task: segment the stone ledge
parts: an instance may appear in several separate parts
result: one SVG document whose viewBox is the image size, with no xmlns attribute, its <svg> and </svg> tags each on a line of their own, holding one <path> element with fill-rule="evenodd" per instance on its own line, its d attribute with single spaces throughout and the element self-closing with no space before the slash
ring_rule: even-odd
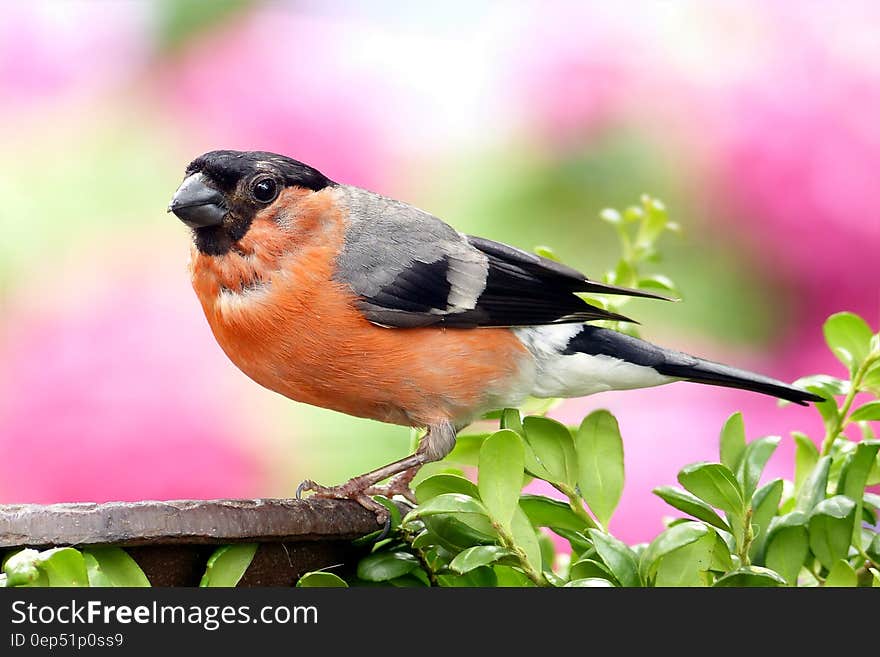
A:
<svg viewBox="0 0 880 657">
<path fill-rule="evenodd" d="M 0 548 L 61 546 L 85 544 L 110 544 L 123 546 L 194 544 L 221 544 L 235 542 L 287 542 L 353 539 L 381 528 L 374 514 L 352 501 L 313 499 L 263 499 L 225 500 L 185 500 L 128 502 L 0 505 Z"/>
<path fill-rule="evenodd" d="M 381 529 L 374 514 L 351 500 L 244 499 L 88 503 L 0 505 L 0 550 L 25 547 L 38 548 L 70 546 L 112 545 L 124 548 L 139 565 L 153 586 L 198 586 L 208 559 L 217 546 L 238 542 L 254 542 L 259 544 L 256 555 L 237 586 L 292 586 L 305 572 L 334 567 L 334 572 L 351 573 L 360 556 L 369 550 L 369 546 L 356 547 L 351 540 Z"/>
</svg>

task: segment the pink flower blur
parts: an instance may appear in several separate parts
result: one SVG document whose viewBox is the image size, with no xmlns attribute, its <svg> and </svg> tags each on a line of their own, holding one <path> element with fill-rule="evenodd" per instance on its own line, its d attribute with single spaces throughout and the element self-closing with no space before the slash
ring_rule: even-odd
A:
<svg viewBox="0 0 880 657">
<path fill-rule="evenodd" d="M 258 495 L 266 469 L 255 450 L 238 441 L 246 435 L 243 421 L 230 413 L 231 388 L 223 383 L 227 367 L 191 298 L 184 296 L 186 285 L 161 291 L 145 280 L 122 281 L 103 295 L 73 310 L 41 313 L 10 310 L 4 319 L 8 328 L 0 351 L 4 368 L 0 406 L 0 500 L 5 503 L 233 497 Z"/>
<path fill-rule="evenodd" d="M 874 320 L 880 307 L 876 261 L 880 248 L 880 213 L 875 194 L 877 173 L 880 169 L 880 131 L 875 118 L 880 114 L 880 74 L 872 75 L 836 64 L 808 50 L 787 52 L 785 60 L 730 91 L 728 114 L 724 116 L 722 145 L 718 154 L 725 196 L 734 203 L 738 232 L 751 243 L 762 259 L 794 288 L 800 324 L 813 327 L 831 313 L 846 308 Z"/>
<path fill-rule="evenodd" d="M 21 105 L 44 102 L 48 105 L 95 93 L 122 82 L 144 61 L 149 43 L 145 29 L 144 8 L 130 3 L 95 3 L 81 2 L 47 3 L 9 3 L 3 10 L 3 19 L 0 23 L 0 108 L 7 111 Z"/>
<path fill-rule="evenodd" d="M 303 17 L 278 7 L 268 7 L 242 18 L 194 43 L 167 72 L 160 84 L 162 98 L 168 98 L 177 118 L 190 126 L 185 138 L 198 151 L 226 148 L 249 150 L 261 149 L 288 154 L 327 172 L 339 180 L 364 186 L 375 185 L 388 153 L 384 128 L 390 124 L 389 109 L 383 102 L 382 79 L 379 71 L 370 75 L 356 67 L 356 59 L 341 46 L 357 35 L 341 24 Z M 284 39 L 271 38 L 276 34 L 284 34 Z"/>
</svg>

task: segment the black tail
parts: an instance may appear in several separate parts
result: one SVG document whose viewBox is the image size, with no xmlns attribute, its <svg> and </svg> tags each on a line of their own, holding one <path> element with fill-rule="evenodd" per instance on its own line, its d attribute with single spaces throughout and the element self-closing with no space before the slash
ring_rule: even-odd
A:
<svg viewBox="0 0 880 657">
<path fill-rule="evenodd" d="M 772 396 L 802 405 L 812 402 L 821 402 L 823 398 L 809 392 L 765 376 L 695 357 L 684 353 L 662 348 L 639 339 L 611 330 L 585 325 L 581 331 L 572 337 L 563 353 L 567 354 L 582 353 L 611 356 L 638 365 L 650 367 L 663 375 L 704 384 L 748 390 Z"/>
</svg>

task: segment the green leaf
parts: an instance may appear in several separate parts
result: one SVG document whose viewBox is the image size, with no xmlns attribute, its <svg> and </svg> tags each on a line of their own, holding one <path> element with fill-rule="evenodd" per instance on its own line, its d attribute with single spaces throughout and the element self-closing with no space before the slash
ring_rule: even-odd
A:
<svg viewBox="0 0 880 657">
<path fill-rule="evenodd" d="M 847 497 L 842 495 L 838 495 L 821 502 L 815 506 L 810 516 L 809 524 L 810 546 L 813 553 L 824 567 L 831 569 L 837 561 L 846 557 L 851 543 L 855 510 L 855 503 Z"/>
<path fill-rule="evenodd" d="M 440 544 L 436 544 L 422 551 L 422 556 L 427 566 L 434 572 L 438 572 L 447 569 L 448 565 L 455 556 L 455 552 L 448 550 Z"/>
<path fill-rule="evenodd" d="M 606 565 L 591 558 L 583 558 L 570 565 L 569 578 L 571 580 L 594 578 L 599 578 L 611 581 L 615 578 L 612 573 Z"/>
<path fill-rule="evenodd" d="M 593 578 L 578 579 L 567 582 L 563 587 L 581 587 L 585 588 L 596 587 L 614 587 L 613 583 L 607 580 L 593 577 Z"/>
<path fill-rule="evenodd" d="M 876 421 L 880 420 L 880 400 L 876 400 L 867 403 L 853 411 L 849 418 L 852 422 L 865 421 Z"/>
<path fill-rule="evenodd" d="M 869 368 L 862 380 L 862 388 L 869 391 L 876 396 L 880 396 L 880 360 L 875 360 L 873 365 L 869 367 Z"/>
<path fill-rule="evenodd" d="M 601 524 L 607 526 L 620 499 L 624 483 L 623 445 L 616 418 L 608 411 L 600 410 L 592 413 L 583 420 L 575 436 L 575 444 L 578 466 L 578 486 L 581 494 Z"/>
<path fill-rule="evenodd" d="M 588 532 L 598 554 L 619 583 L 625 587 L 638 587 L 642 583 L 639 576 L 638 559 L 635 553 L 624 543 L 611 535 L 591 528 Z"/>
<path fill-rule="evenodd" d="M 517 507 L 514 513 L 511 525 L 511 530 L 515 545 L 523 550 L 529 563 L 533 569 L 540 572 L 542 569 L 542 555 L 540 545 L 534 528 L 526 515 L 521 508 Z"/>
<path fill-rule="evenodd" d="M 503 410 L 500 420 L 500 428 L 511 430 L 522 436 L 524 433 L 522 420 L 519 409 L 512 409 L 508 408 Z"/>
<path fill-rule="evenodd" d="M 465 477 L 455 475 L 442 473 L 428 477 L 416 486 L 415 493 L 417 499 L 421 505 L 433 498 L 446 493 L 457 493 L 475 498 L 479 497 L 478 487 Z"/>
<path fill-rule="evenodd" d="M 121 548 L 112 546 L 104 547 L 95 546 L 82 550 L 86 566 L 90 587 L 151 587 L 150 583 L 146 576 L 133 558 Z"/>
<path fill-rule="evenodd" d="M 749 567 L 741 567 L 729 573 L 715 582 L 714 587 L 774 587 L 783 586 L 787 583 L 779 574 L 770 569 L 756 566 Z"/>
<path fill-rule="evenodd" d="M 580 531 L 584 529 L 585 523 L 571 508 L 567 503 L 541 496 L 531 495 L 522 495 L 519 504 L 533 525 L 539 527 L 559 528 Z"/>
<path fill-rule="evenodd" d="M 463 575 L 445 574 L 441 574 L 437 576 L 438 582 L 441 587 L 492 588 L 503 586 L 499 580 L 493 568 L 485 566 L 475 569 Z M 526 583 L 521 586 L 535 586 L 525 577 Z M 518 572 L 512 568 L 508 568 L 512 572 Z"/>
<path fill-rule="evenodd" d="M 465 550 L 458 554 L 452 561 L 449 566 L 451 570 L 459 574 L 464 574 L 482 566 L 488 565 L 506 558 L 516 556 L 513 552 L 503 547 L 495 545 L 482 545 L 472 547 Z"/>
<path fill-rule="evenodd" d="M 407 574 L 419 567 L 418 559 L 411 553 L 400 551 L 380 552 L 365 556 L 357 565 L 357 575 L 359 579 L 374 582 L 387 581 Z"/>
<path fill-rule="evenodd" d="M 556 552 L 553 540 L 548 534 L 540 531 L 536 531 L 536 535 L 540 547 L 542 564 L 542 570 L 545 572 L 552 571 L 556 560 Z"/>
<path fill-rule="evenodd" d="M 82 555 L 78 550 L 68 547 L 51 549 L 41 552 L 37 560 L 37 566 L 47 574 L 49 587 L 88 587 L 89 583 L 86 565 Z"/>
<path fill-rule="evenodd" d="M 751 442 L 747 446 L 740 461 L 737 471 L 737 477 L 742 487 L 744 500 L 750 500 L 756 488 L 767 462 L 775 451 L 781 439 L 779 436 L 766 436 Z"/>
<path fill-rule="evenodd" d="M 849 380 L 843 379 L 822 374 L 818 374 L 797 379 L 792 386 L 806 389 L 832 400 L 837 396 L 845 395 L 849 392 L 850 386 Z"/>
<path fill-rule="evenodd" d="M 443 546 L 455 552 L 480 543 L 493 543 L 497 538 L 497 533 L 493 527 L 482 504 L 470 496 L 454 493 L 444 493 L 430 499 L 409 513 L 404 519 L 404 524 L 421 519 L 429 530 L 441 541 Z"/>
<path fill-rule="evenodd" d="M 840 418 L 839 415 L 839 410 L 836 401 L 828 400 L 813 404 L 822 417 L 824 426 L 827 432 L 834 431 Z"/>
<path fill-rule="evenodd" d="M 644 219 L 640 225 L 636 238 L 636 244 L 643 247 L 650 247 L 656 240 L 667 226 L 668 218 L 667 212 L 663 203 L 659 200 L 644 196 L 642 200 L 644 211 Z"/>
<path fill-rule="evenodd" d="M 398 588 L 417 588 L 428 587 L 431 585 L 427 580 L 427 576 L 420 570 L 416 570 L 411 573 L 388 581 L 391 586 Z"/>
<path fill-rule="evenodd" d="M 433 533 L 426 529 L 423 529 L 411 542 L 412 547 L 417 549 L 426 548 L 437 544 L 437 537 L 433 535 Z"/>
<path fill-rule="evenodd" d="M 854 454 L 845 471 L 841 473 L 841 477 L 838 483 L 838 490 L 843 490 L 843 494 L 855 502 L 860 502 L 864 496 L 869 474 L 880 449 L 880 441 L 864 440 L 856 446 Z"/>
<path fill-rule="evenodd" d="M 709 577 L 708 572 L 711 559 L 711 547 L 714 543 L 714 536 L 707 533 L 704 537 L 669 553 L 660 560 L 654 582 L 655 587 L 700 587 L 709 585 Z"/>
<path fill-rule="evenodd" d="M 313 571 L 305 574 L 297 580 L 296 587 L 303 588 L 347 588 L 348 584 L 343 579 L 332 573 L 321 571 Z"/>
<path fill-rule="evenodd" d="M 834 441 L 830 450 L 829 454 L 832 460 L 829 472 L 829 494 L 833 488 L 836 493 L 842 493 L 842 480 L 851 463 L 858 444 L 842 436 L 838 436 Z"/>
<path fill-rule="evenodd" d="M 869 354 L 872 335 L 871 329 L 861 317 L 849 312 L 841 312 L 830 316 L 823 326 L 823 332 L 828 346 L 839 360 L 848 367 L 851 373 L 855 372 Z"/>
<path fill-rule="evenodd" d="M 458 493 L 444 493 L 429 499 L 408 513 L 403 522 L 407 525 L 407 521 L 443 514 L 464 514 L 489 517 L 485 507 L 476 499 L 467 495 Z"/>
<path fill-rule="evenodd" d="M 468 466 L 476 466 L 478 462 L 479 452 L 483 442 L 487 439 L 490 433 L 480 433 L 478 434 L 470 434 L 457 436 L 455 445 L 452 451 L 443 459 L 443 463 L 451 463 Z"/>
<path fill-rule="evenodd" d="M 628 223 L 632 223 L 637 221 L 641 221 L 644 217 L 644 212 L 642 208 L 638 206 L 628 206 L 624 211 L 623 216 L 624 220 Z"/>
<path fill-rule="evenodd" d="M 592 541 L 581 532 L 557 527 L 553 531 L 568 541 L 571 546 L 573 556 L 581 555 L 593 549 Z"/>
<path fill-rule="evenodd" d="M 699 522 L 688 522 L 668 528 L 654 539 L 642 555 L 639 567 L 641 579 L 646 582 L 652 579 L 661 560 L 666 554 L 698 540 L 711 531 L 707 526 Z"/>
<path fill-rule="evenodd" d="M 712 530 L 711 533 L 714 538 L 714 544 L 711 551 L 710 570 L 720 572 L 726 572 L 734 569 L 734 562 L 731 553 L 731 548 L 722 536 L 716 531 Z"/>
<path fill-rule="evenodd" d="M 831 464 L 831 456 L 824 456 L 819 459 L 813 469 L 805 479 L 797 496 L 795 505 L 795 509 L 808 514 L 819 502 L 825 498 L 826 494 L 828 479 L 828 475 Z"/>
<path fill-rule="evenodd" d="M 846 468 L 842 473 L 838 486 L 838 491 L 842 490 L 843 494 L 856 503 L 855 520 L 853 531 L 853 543 L 857 548 L 861 548 L 861 521 L 863 501 L 865 489 L 869 474 L 874 465 L 880 446 L 880 441 L 863 441 L 858 444 L 854 453 Z"/>
<path fill-rule="evenodd" d="M 487 516 L 469 515 L 458 516 L 446 514 L 427 516 L 423 520 L 426 527 L 443 548 L 455 553 L 472 546 L 480 544 L 494 544 L 498 539 L 498 535 Z"/>
<path fill-rule="evenodd" d="M 523 421 L 526 441 L 531 449 L 526 451 L 526 469 L 535 476 L 553 483 L 564 483 L 573 488 L 576 484 L 577 470 L 577 463 L 574 446 L 570 432 L 564 425 L 548 418 L 533 416 L 528 416 Z"/>
<path fill-rule="evenodd" d="M 684 488 L 714 507 L 719 508 L 741 518 L 744 513 L 744 504 L 743 495 L 738 482 L 733 474 L 727 466 L 717 463 L 696 463 L 687 466 L 679 472 L 678 479 Z"/>
<path fill-rule="evenodd" d="M 841 559 L 834 564 L 829 573 L 825 581 L 825 587 L 850 587 L 854 588 L 858 586 L 858 577 L 856 572 L 850 564 L 845 560 Z"/>
<path fill-rule="evenodd" d="M 868 569 L 872 576 L 872 588 L 880 588 L 880 570 L 873 568 Z"/>
<path fill-rule="evenodd" d="M 206 570 L 201 579 L 199 587 L 235 587 L 248 569 L 257 551 L 258 543 L 245 543 L 223 546 L 215 550 L 208 560 Z"/>
<path fill-rule="evenodd" d="M 798 575 L 809 553 L 809 538 L 806 526 L 808 519 L 804 513 L 796 511 L 774 519 L 770 526 L 766 542 L 764 562 L 766 566 L 777 572 L 792 586 L 796 585 Z"/>
<path fill-rule="evenodd" d="M 841 389 L 849 390 L 849 382 L 822 375 L 816 375 L 811 377 L 806 377 L 795 382 L 793 386 L 803 388 L 824 398 L 826 400 L 813 404 L 822 417 L 826 431 L 831 431 L 836 425 L 839 419 L 839 410 L 834 397 Z"/>
<path fill-rule="evenodd" d="M 730 532 L 730 526 L 716 513 L 712 507 L 687 491 L 671 486 L 663 486 L 653 489 L 653 493 L 675 508 L 720 529 Z"/>
<path fill-rule="evenodd" d="M 869 486 L 873 486 L 880 483 L 880 454 L 878 454 L 874 464 L 868 476 L 866 484 Z"/>
<path fill-rule="evenodd" d="M 653 291 L 658 291 L 676 297 L 681 295 L 675 283 L 668 277 L 661 275 L 651 275 L 638 279 L 638 288 Z"/>
<path fill-rule="evenodd" d="M 720 437 L 720 457 L 721 463 L 728 467 L 732 471 L 736 471 L 742 456 L 746 448 L 746 440 L 743 417 L 741 412 L 736 412 L 727 419 L 722 429 Z"/>
<path fill-rule="evenodd" d="M 800 432 L 792 432 L 796 447 L 795 450 L 795 494 L 800 491 L 804 482 L 809 474 L 815 466 L 819 458 L 819 451 L 816 445 L 807 435 Z"/>
<path fill-rule="evenodd" d="M 515 588 L 535 587 L 535 584 L 521 571 L 513 567 L 502 565 L 495 565 L 493 569 L 497 579 L 497 586 L 506 588 L 510 587 Z"/>
<path fill-rule="evenodd" d="M 629 287 L 635 286 L 637 282 L 636 273 L 631 264 L 625 260 L 621 259 L 618 262 L 615 272 L 614 280 L 616 285 L 620 286 Z"/>
<path fill-rule="evenodd" d="M 36 549 L 22 549 L 7 557 L 3 564 L 3 570 L 7 577 L 6 587 L 42 587 L 49 586 L 49 580 L 45 571 L 38 567 L 40 554 Z"/>
<path fill-rule="evenodd" d="M 517 509 L 524 473 L 524 449 L 520 436 L 511 430 L 502 429 L 488 438 L 481 446 L 478 485 L 481 499 L 491 518 L 509 531 L 514 511 Z"/>
<path fill-rule="evenodd" d="M 775 479 L 756 491 L 752 499 L 753 514 L 751 522 L 754 534 L 753 541 L 750 551 L 750 555 L 754 560 L 763 550 L 764 544 L 771 521 L 777 514 L 784 488 L 784 483 L 782 479 Z"/>
</svg>

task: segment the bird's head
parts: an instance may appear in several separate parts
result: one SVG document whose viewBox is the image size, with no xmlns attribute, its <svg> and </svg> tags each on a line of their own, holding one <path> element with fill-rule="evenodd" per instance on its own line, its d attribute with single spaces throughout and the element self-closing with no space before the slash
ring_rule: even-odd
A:
<svg viewBox="0 0 880 657">
<path fill-rule="evenodd" d="M 193 230 L 195 243 L 202 252 L 212 255 L 223 254 L 245 236 L 257 215 L 272 210 L 289 189 L 304 194 L 319 191 L 334 183 L 317 170 L 296 160 L 270 152 L 219 150 L 206 153 L 193 160 L 186 169 L 185 178 L 173 196 L 168 209 Z"/>
</svg>

